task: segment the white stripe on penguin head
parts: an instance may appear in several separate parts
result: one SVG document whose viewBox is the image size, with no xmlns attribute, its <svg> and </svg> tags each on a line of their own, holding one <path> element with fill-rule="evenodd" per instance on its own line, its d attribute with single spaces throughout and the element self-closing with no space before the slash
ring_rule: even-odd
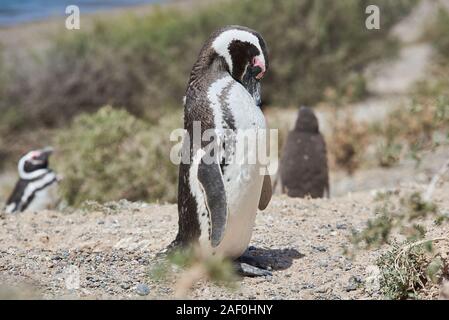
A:
<svg viewBox="0 0 449 320">
<path fill-rule="evenodd" d="M 37 178 L 41 176 L 49 171 L 49 169 L 45 168 L 36 170 L 31 172 L 26 172 L 24 166 L 25 168 L 25 163 L 26 161 L 31 159 L 32 157 L 32 153 L 35 151 L 31 151 L 20 159 L 18 165 L 19 178 L 26 180 L 31 180 Z"/>
<path fill-rule="evenodd" d="M 265 58 L 262 50 L 260 46 L 259 39 L 253 34 L 247 31 L 236 29 L 232 29 L 223 32 L 213 41 L 212 46 L 215 51 L 221 56 L 225 59 L 228 65 L 230 73 L 232 74 L 233 66 L 232 59 L 229 50 L 229 46 L 232 41 L 237 40 L 250 43 L 254 45 L 260 52 L 259 57 L 261 61 L 265 64 Z"/>
</svg>

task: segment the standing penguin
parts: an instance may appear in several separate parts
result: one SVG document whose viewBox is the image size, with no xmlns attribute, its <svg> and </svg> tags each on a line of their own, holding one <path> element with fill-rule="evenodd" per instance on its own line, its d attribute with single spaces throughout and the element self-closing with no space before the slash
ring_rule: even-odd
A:
<svg viewBox="0 0 449 320">
<path fill-rule="evenodd" d="M 295 127 L 289 134 L 285 145 L 280 163 L 280 173 L 282 188 L 282 192 L 291 197 L 303 197 L 310 196 L 314 198 L 329 196 L 329 184 L 327 158 L 326 147 L 325 141 L 319 131 L 318 121 L 312 109 L 305 107 L 301 107 L 298 116 Z"/>
<path fill-rule="evenodd" d="M 227 257 L 240 258 L 240 271 L 247 275 L 265 275 L 270 273 L 254 266 L 258 264 L 251 256 L 241 257 L 246 250 L 252 235 L 257 209 L 265 209 L 271 198 L 271 182 L 269 176 L 262 170 L 264 166 L 257 160 L 253 162 L 247 160 L 255 155 L 254 147 L 259 142 L 246 136 L 249 146 L 247 152 L 237 155 L 236 149 L 245 141 L 238 134 L 251 132 L 256 133 L 267 128 L 261 108 L 260 82 L 268 67 L 268 61 L 266 44 L 260 34 L 248 28 L 239 26 L 227 26 L 213 33 L 204 45 L 192 70 L 184 102 L 184 127 L 187 133 L 184 141 L 182 155 L 188 154 L 187 163 L 184 161 L 180 164 L 178 198 L 179 229 L 176 239 L 171 246 L 184 246 L 197 243 L 202 249 L 213 254 L 217 253 Z M 208 154 L 209 141 L 195 141 L 195 125 L 200 125 L 201 134 L 212 131 L 215 135 L 212 145 L 218 148 Z M 227 156 L 235 158 L 229 162 Z M 206 159 L 209 154 L 211 159 Z"/>
<path fill-rule="evenodd" d="M 58 179 L 56 175 L 52 170 L 48 168 L 49 162 L 49 157 L 52 153 L 52 148 L 45 148 L 40 150 L 31 151 L 21 158 L 18 164 L 19 180 L 16 185 L 6 204 L 5 212 L 10 213 L 21 212 L 26 210 L 37 211 L 53 208 L 56 206 L 58 200 L 57 193 L 57 185 Z"/>
</svg>

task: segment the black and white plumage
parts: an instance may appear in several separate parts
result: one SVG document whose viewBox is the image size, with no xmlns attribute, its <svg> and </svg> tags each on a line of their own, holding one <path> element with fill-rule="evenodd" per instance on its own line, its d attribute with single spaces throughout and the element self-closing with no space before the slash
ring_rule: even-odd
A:
<svg viewBox="0 0 449 320">
<path fill-rule="evenodd" d="M 258 33 L 246 27 L 228 26 L 217 31 L 206 41 L 192 70 L 184 102 L 184 127 L 189 138 L 184 140 L 183 153 L 188 152 L 190 163 L 180 164 L 178 199 L 179 229 L 177 237 L 173 244 L 184 246 L 193 243 L 198 243 L 202 249 L 236 259 L 244 253 L 250 241 L 258 207 L 263 210 L 271 198 L 271 183 L 269 177 L 261 173 L 263 165 L 258 162 L 251 164 L 247 161 L 255 151 L 251 148 L 237 160 L 226 162 L 226 156 L 237 156 L 232 150 L 241 143 L 238 132 L 266 130 L 265 118 L 261 110 L 260 81 L 269 66 L 265 41 Z M 201 141 L 201 145 L 194 145 L 193 134 L 195 122 L 201 124 L 201 134 L 211 128 L 216 134 L 214 141 L 220 148 L 214 163 L 207 163 L 204 159 L 210 141 Z M 258 141 L 250 140 L 249 145 L 255 146 Z"/>
<path fill-rule="evenodd" d="M 52 170 L 48 168 L 49 162 L 49 157 L 52 152 L 52 148 L 43 148 L 45 149 L 31 151 L 25 155 L 20 159 L 18 164 L 19 180 L 16 184 L 14 189 L 8 200 L 4 209 L 6 213 L 11 213 L 22 212 L 26 210 L 37 211 L 54 208 L 58 202 L 57 187 L 58 177 Z"/>
<path fill-rule="evenodd" d="M 288 135 L 283 151 L 280 163 L 280 172 L 282 191 L 291 197 L 302 197 L 310 196 L 313 198 L 319 198 L 325 196 L 329 196 L 329 182 L 327 158 L 326 144 L 322 135 L 320 134 L 318 121 L 312 109 L 305 107 L 301 107 L 299 111 L 295 127 Z"/>
</svg>

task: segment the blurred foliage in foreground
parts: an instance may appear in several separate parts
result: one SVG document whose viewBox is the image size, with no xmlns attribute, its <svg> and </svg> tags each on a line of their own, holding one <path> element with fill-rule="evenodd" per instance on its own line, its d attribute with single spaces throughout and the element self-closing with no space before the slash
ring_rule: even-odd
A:
<svg viewBox="0 0 449 320">
<path fill-rule="evenodd" d="M 77 116 L 69 128 L 60 130 L 55 137 L 55 145 L 58 151 L 53 162 L 57 170 L 63 177 L 61 188 L 62 195 L 69 206 L 77 206 L 87 200 L 102 202 L 124 199 L 132 201 L 175 201 L 176 195 L 177 167 L 170 162 L 169 154 L 172 144 L 169 140 L 169 135 L 172 130 L 180 127 L 181 115 L 164 116 L 159 123 L 150 125 L 134 117 L 124 110 L 117 110 L 107 106 L 92 114 L 84 114 Z"/>
<path fill-rule="evenodd" d="M 54 40 L 49 50 L 38 56 L 34 68 L 22 68 L 19 60 L 3 89 L 4 93 L 0 109 L 3 114 L 13 108 L 14 112 L 7 124 L 11 131 L 31 126 L 57 126 L 79 113 L 87 111 L 91 112 L 106 104 L 121 106 L 135 115 L 144 116 L 150 120 L 158 119 L 164 108 L 180 105 L 190 70 L 202 45 L 212 31 L 224 25 L 233 24 L 245 25 L 261 32 L 269 46 L 271 67 L 265 82 L 264 100 L 267 104 L 288 105 L 313 104 L 325 97 L 325 91 L 335 92 L 356 98 L 364 92 L 364 82 L 357 73 L 369 62 L 394 52 L 394 42 L 387 39 L 388 31 L 393 24 L 406 14 L 416 0 L 347 0 L 343 1 L 325 0 L 229 0 L 206 5 L 198 10 L 155 9 L 150 15 L 141 16 L 126 15 L 95 21 L 93 27 L 76 32 L 64 33 Z M 381 30 L 367 30 L 365 26 L 366 7 L 372 3 L 380 6 L 382 14 Z"/>
<path fill-rule="evenodd" d="M 187 248 L 174 250 L 168 253 L 166 257 L 161 258 L 154 264 L 150 270 L 149 275 L 151 281 L 175 282 L 175 288 L 174 296 L 178 299 L 185 299 L 189 293 L 199 281 L 208 280 L 215 284 L 232 290 L 236 288 L 238 277 L 235 267 L 229 259 L 216 255 L 207 254 L 198 247 L 191 247 Z"/>
</svg>

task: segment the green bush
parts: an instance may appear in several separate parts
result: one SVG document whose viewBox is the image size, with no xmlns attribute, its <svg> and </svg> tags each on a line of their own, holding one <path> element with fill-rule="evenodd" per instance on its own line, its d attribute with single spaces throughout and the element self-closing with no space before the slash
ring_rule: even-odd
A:
<svg viewBox="0 0 449 320">
<path fill-rule="evenodd" d="M 447 278 L 448 262 L 446 256 L 442 253 L 447 249 L 439 244 L 439 249 L 435 250 L 435 245 L 439 242 L 447 239 L 435 239 L 423 240 L 415 242 L 406 241 L 400 244 L 396 243 L 387 251 L 382 254 L 377 260 L 376 263 L 380 270 L 380 274 L 379 283 L 381 292 L 389 299 L 437 299 L 439 290 L 438 288 L 443 279 Z"/>
<path fill-rule="evenodd" d="M 420 193 L 415 192 L 398 197 L 396 194 L 378 194 L 377 197 L 382 202 L 373 209 L 377 217 L 368 220 L 364 229 L 358 232 L 354 230 L 351 237 L 351 241 L 355 248 L 366 247 L 364 248 L 378 247 L 389 242 L 393 233 L 398 232 L 407 238 L 407 240 L 411 240 L 422 239 L 425 235 L 425 229 L 417 223 L 428 216 L 439 218 L 438 207 L 432 202 L 425 201 Z"/>
<path fill-rule="evenodd" d="M 39 60 L 33 76 L 24 74 L 12 82 L 4 101 L 16 103 L 5 103 L 4 108 L 16 105 L 27 110 L 23 115 L 35 119 L 34 123 L 56 126 L 83 111 L 95 111 L 99 106 L 107 104 L 122 106 L 132 113 L 153 120 L 158 118 L 162 106 L 178 106 L 184 93 L 190 70 L 202 45 L 214 29 L 229 24 L 239 24 L 251 27 L 261 32 L 269 46 L 271 67 L 266 79 L 264 89 L 264 102 L 282 106 L 291 105 L 313 104 L 322 99 L 325 91 L 330 88 L 341 94 L 348 94 L 350 99 L 360 98 L 365 92 L 363 79 L 356 76 L 368 62 L 388 55 L 394 48 L 394 43 L 388 40 L 388 32 L 391 26 L 409 11 L 416 0 L 391 1 L 387 0 L 348 0 L 344 1 L 324 0 L 231 0 L 207 5 L 196 11 L 181 11 L 174 9 L 158 9 L 145 16 L 123 15 L 95 21 L 93 27 L 71 33 L 63 32 Z M 382 13 L 381 30 L 366 30 L 365 25 L 365 8 L 371 4 L 379 5 Z"/>
<path fill-rule="evenodd" d="M 169 155 L 172 144 L 169 140 L 170 131 L 181 126 L 181 115 L 163 116 L 158 124 L 150 125 L 134 117 L 124 110 L 117 110 L 107 106 L 92 114 L 82 114 L 75 118 L 69 129 L 62 129 L 57 133 L 55 143 L 58 151 L 54 160 L 57 171 L 64 177 L 61 186 L 62 195 L 70 206 L 77 206 L 87 200 L 102 202 L 124 199 L 132 201 L 175 201 L 176 195 L 177 167 L 170 162 Z"/>
</svg>

